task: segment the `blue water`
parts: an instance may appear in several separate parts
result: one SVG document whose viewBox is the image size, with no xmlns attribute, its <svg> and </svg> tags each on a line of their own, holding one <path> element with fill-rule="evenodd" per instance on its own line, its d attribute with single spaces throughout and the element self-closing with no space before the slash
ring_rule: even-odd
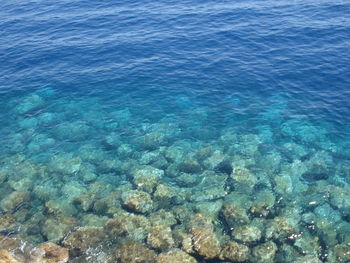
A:
<svg viewBox="0 0 350 263">
<path fill-rule="evenodd" d="M 132 254 L 128 260 L 121 256 L 124 242 L 142 244 L 161 262 L 161 257 L 175 249 L 180 249 L 195 262 L 237 262 L 223 252 L 228 240 L 246 246 L 250 256 L 240 261 L 246 262 L 339 262 L 349 262 L 350 222 L 350 3 L 346 1 L 194 1 L 46 1 L 4 1 L 0 2 L 0 217 L 0 234 L 26 241 L 29 252 L 35 245 L 50 241 L 69 249 L 72 262 L 107 262 L 106 257 L 117 254 L 112 260 L 127 262 L 138 257 Z M 152 215 L 166 211 L 176 218 L 176 223 L 169 225 L 173 242 L 158 247 L 151 241 L 152 231 L 144 226 L 142 236 L 126 231 L 117 240 L 109 235 L 109 220 L 136 215 L 155 225 Z M 199 212 L 209 220 L 221 251 L 210 255 L 210 246 L 203 251 L 194 245 L 193 251 L 187 251 L 176 233 L 181 230 L 196 244 L 197 233 L 192 224 Z M 96 227 L 102 237 L 87 249 L 67 240 L 77 231 L 86 231 L 78 227 Z M 146 194 L 152 204 L 145 210 L 129 205 L 128 198 L 135 189 Z M 259 228 L 261 235 L 252 241 L 243 240 L 235 230 L 243 226 Z M 232 223 L 225 211 L 228 205 L 236 205 L 247 214 L 247 221 L 234 219 Z M 277 249 L 266 261 L 257 252 L 271 241 Z M 156 196 L 160 183 L 178 194 L 166 198 Z M 140 174 L 152 186 L 146 187 L 137 181 Z M 187 209 L 189 214 L 183 219 L 175 209 Z M 282 227 L 281 217 L 289 230 Z M 99 247 L 108 241 L 108 247 Z"/>
</svg>

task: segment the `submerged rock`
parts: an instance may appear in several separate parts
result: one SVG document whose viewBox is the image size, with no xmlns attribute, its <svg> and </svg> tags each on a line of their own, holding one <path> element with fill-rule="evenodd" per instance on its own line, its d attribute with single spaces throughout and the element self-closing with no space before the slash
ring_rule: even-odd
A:
<svg viewBox="0 0 350 263">
<path fill-rule="evenodd" d="M 243 262 L 247 261 L 248 258 L 250 253 L 249 249 L 247 246 L 239 244 L 233 241 L 230 241 L 224 244 L 220 254 L 220 258 L 224 260 L 227 260 L 235 262 Z"/>
<path fill-rule="evenodd" d="M 226 174 L 213 172 L 214 171 L 206 171 L 200 175 L 201 177 L 200 183 L 199 183 L 194 187 L 193 188 L 193 194 L 191 197 L 191 201 L 197 202 L 208 201 L 217 199 L 225 197 L 228 193 L 225 188 L 225 185 L 228 177 Z"/>
<path fill-rule="evenodd" d="M 199 228 L 195 228 L 191 230 L 192 234 L 192 237 L 193 247 L 196 252 L 199 255 L 207 259 L 211 259 L 219 257 L 219 255 L 221 250 L 219 241 L 214 233 L 210 231 L 203 229 Z"/>
<path fill-rule="evenodd" d="M 350 262 L 350 245 L 348 244 L 341 244 L 337 245 L 331 249 L 331 253 L 329 258 L 331 263 L 332 262 L 337 263 Z"/>
<path fill-rule="evenodd" d="M 150 263 L 154 262 L 156 257 L 156 253 L 145 245 L 141 243 L 131 240 L 127 240 L 119 246 L 117 248 L 115 251 L 115 257 L 117 261 L 115 262 L 126 263 Z"/>
<path fill-rule="evenodd" d="M 26 191 L 14 191 L 1 200 L 0 205 L 0 206 L 3 211 L 10 212 L 15 210 L 21 206 L 21 205 L 30 200 L 30 193 Z"/>
<path fill-rule="evenodd" d="M 196 259 L 185 252 L 179 249 L 173 249 L 167 252 L 164 252 L 158 255 L 156 259 L 156 263 L 197 263 L 197 261 Z"/>
<path fill-rule="evenodd" d="M 5 236 L 0 234 L 0 249 L 3 249 L 9 251 L 15 251 L 20 250 L 18 249 L 24 246 L 22 245 L 26 244 L 21 240 L 17 238 Z"/>
<path fill-rule="evenodd" d="M 152 132 L 145 134 L 143 137 L 139 138 L 139 142 L 138 142 L 141 147 L 146 150 L 155 150 L 161 146 L 166 144 L 167 143 L 167 139 L 164 133 L 160 132 Z"/>
<path fill-rule="evenodd" d="M 158 208 L 165 208 L 169 207 L 174 200 L 175 200 L 176 194 L 174 189 L 168 186 L 163 184 L 159 184 L 156 189 L 156 190 L 153 195 L 154 200 L 156 203 Z"/>
<path fill-rule="evenodd" d="M 179 227 L 174 228 L 173 233 L 173 235 L 176 246 L 180 247 L 182 250 L 189 254 L 196 254 L 196 252 L 194 250 L 192 240 L 192 234 L 186 232 L 185 230 L 178 226 Z"/>
<path fill-rule="evenodd" d="M 164 175 L 164 171 L 150 166 L 145 166 L 143 167 L 134 171 L 133 175 L 134 179 L 133 180 L 134 185 L 136 186 L 138 190 L 147 192 L 148 193 L 153 193 L 153 192 L 158 184 L 159 179 Z"/>
<path fill-rule="evenodd" d="M 242 242 L 247 243 L 256 242 L 260 240 L 262 236 L 262 234 L 259 228 L 256 227 L 251 225 L 245 225 L 243 226 L 239 226 L 235 227 L 232 233 L 232 237 L 237 240 Z"/>
<path fill-rule="evenodd" d="M 153 209 L 153 202 L 150 195 L 147 193 L 142 191 L 136 190 L 131 190 L 122 194 L 122 197 L 123 205 L 132 211 L 142 213 L 147 213 L 152 211 Z"/>
<path fill-rule="evenodd" d="M 241 167 L 234 167 L 231 176 L 232 177 L 235 190 L 236 191 L 243 193 L 250 193 L 253 191 L 254 187 L 257 182 L 257 180 L 256 176 L 251 173 L 247 168 Z"/>
<path fill-rule="evenodd" d="M 0 263 L 20 263 L 20 261 L 19 261 L 12 256 L 7 250 L 1 249 L 0 250 Z"/>
<path fill-rule="evenodd" d="M 265 234 L 266 238 L 271 239 L 282 241 L 287 238 L 294 234 L 298 234 L 291 224 L 289 223 L 287 219 L 281 216 L 277 217 L 276 217 L 267 223 Z"/>
<path fill-rule="evenodd" d="M 202 167 L 201 166 L 196 160 L 190 159 L 185 159 L 180 163 L 178 165 L 178 170 L 185 173 L 194 174 L 199 173 L 202 171 Z"/>
<path fill-rule="evenodd" d="M 79 172 L 80 168 L 82 164 L 82 161 L 80 157 L 73 156 L 72 154 L 68 153 L 60 153 L 53 156 L 50 161 L 50 168 L 55 171 L 64 174 L 71 175 L 76 173 Z"/>
<path fill-rule="evenodd" d="M 213 152 L 212 155 L 205 160 L 204 161 L 203 163 L 206 168 L 210 170 L 214 170 L 220 167 L 220 166 L 226 159 L 227 158 L 225 154 L 218 150 L 217 150 Z"/>
<path fill-rule="evenodd" d="M 171 227 L 172 226 L 177 224 L 177 221 L 174 214 L 170 212 L 163 210 L 158 210 L 157 212 L 150 214 L 149 219 L 150 223 L 155 226 L 158 225 L 162 225 Z"/>
<path fill-rule="evenodd" d="M 249 218 L 244 209 L 237 205 L 231 204 L 225 204 L 222 209 L 221 212 L 225 221 L 230 228 L 233 228 L 234 226 L 247 224 L 250 221 Z"/>
<path fill-rule="evenodd" d="M 15 218 L 12 214 L 8 213 L 5 214 L 1 215 L 0 216 L 0 232 L 10 230 L 14 228 L 15 224 Z"/>
<path fill-rule="evenodd" d="M 88 126 L 86 122 L 79 120 L 78 121 L 70 122 L 64 122 L 59 124 L 54 127 L 53 132 L 54 135 L 57 140 L 68 141 L 81 141 L 85 140 L 91 135 L 91 131 L 92 131 L 90 126 Z"/>
<path fill-rule="evenodd" d="M 19 114 L 25 114 L 33 110 L 36 110 L 40 108 L 41 107 L 43 107 L 45 102 L 43 98 L 36 94 L 33 94 L 23 99 L 23 101 L 16 106 L 15 111 Z"/>
<path fill-rule="evenodd" d="M 253 248 L 252 250 L 252 254 L 251 259 L 253 262 L 262 263 L 271 263 L 275 262 L 275 255 L 277 251 L 277 247 L 275 243 L 271 241 L 264 243 Z"/>
<path fill-rule="evenodd" d="M 63 263 L 68 262 L 69 258 L 69 256 L 68 249 L 49 242 L 40 245 L 33 249 L 31 252 L 30 260 L 37 263 Z"/>
<path fill-rule="evenodd" d="M 169 249 L 173 247 L 175 243 L 173 239 L 172 234 L 171 228 L 163 225 L 152 226 L 148 231 L 147 244 L 149 244 L 152 248 L 161 250 L 163 251 Z"/>
<path fill-rule="evenodd" d="M 216 200 L 218 201 L 208 202 L 201 202 L 197 203 L 195 207 L 195 211 L 214 221 L 217 218 L 220 211 L 223 205 L 223 201 L 221 200 Z"/>
<path fill-rule="evenodd" d="M 137 215 L 125 212 L 112 219 L 108 220 L 105 226 L 106 234 L 107 232 L 112 239 L 124 238 L 127 237 L 136 240 L 141 241 L 145 239 L 147 235 L 147 231 L 150 227 L 150 224 L 147 218 L 141 215 Z"/>
<path fill-rule="evenodd" d="M 293 263 L 322 263 L 322 261 L 316 256 L 308 255 L 306 256 L 300 257 L 296 259 Z"/>
<path fill-rule="evenodd" d="M 77 219 L 73 217 L 63 216 L 58 216 L 56 217 L 49 217 L 43 224 L 41 228 L 41 231 L 44 236 L 48 240 L 52 242 L 56 242 L 62 239 L 73 229 L 77 226 Z"/>
<path fill-rule="evenodd" d="M 81 227 L 71 233 L 63 240 L 62 244 L 69 249 L 73 256 L 74 255 L 78 255 L 82 253 L 91 248 L 95 248 L 100 245 L 105 240 L 106 236 L 102 227 Z"/>
</svg>

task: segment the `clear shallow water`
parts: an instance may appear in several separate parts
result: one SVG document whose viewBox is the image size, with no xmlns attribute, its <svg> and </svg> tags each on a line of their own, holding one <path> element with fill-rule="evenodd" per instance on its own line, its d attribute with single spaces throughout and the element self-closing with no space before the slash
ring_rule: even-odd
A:
<svg viewBox="0 0 350 263">
<path fill-rule="evenodd" d="M 126 242 L 149 261 L 169 262 L 169 251 L 179 248 L 199 262 L 310 262 L 311 258 L 327 262 L 348 262 L 350 222 L 349 121 L 349 20 L 350 6 L 346 1 L 290 2 L 248 1 L 232 3 L 192 2 L 137 2 L 109 3 L 32 1 L 25 3 L 5 1 L 1 3 L 0 76 L 0 135 L 1 149 L 0 192 L 1 234 L 27 241 L 28 248 L 49 240 L 69 249 L 72 262 L 115 262 L 130 262 L 139 256 L 136 252 L 127 259 L 124 252 Z M 244 257 L 237 260 L 237 253 L 227 253 L 234 246 L 238 246 Z M 80 242 L 75 241 L 83 232 L 87 236 Z M 261 257 L 271 251 L 268 261 Z"/>
</svg>

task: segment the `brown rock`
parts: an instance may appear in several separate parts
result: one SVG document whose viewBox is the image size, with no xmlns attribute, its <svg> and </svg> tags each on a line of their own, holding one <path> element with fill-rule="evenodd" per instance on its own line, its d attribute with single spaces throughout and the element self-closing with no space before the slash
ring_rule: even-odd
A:
<svg viewBox="0 0 350 263">
<path fill-rule="evenodd" d="M 105 239 L 105 235 L 104 231 L 102 227 L 80 227 L 79 229 L 71 233 L 68 237 L 63 240 L 63 245 L 69 249 L 73 255 L 77 255 L 89 249 L 90 248 L 94 248 L 101 244 L 104 239 Z"/>
<path fill-rule="evenodd" d="M 69 256 L 68 249 L 66 248 L 61 247 L 53 243 L 49 242 L 40 245 L 33 249 L 31 253 L 31 260 L 37 263 L 63 263 L 68 262 L 69 258 Z"/>
<path fill-rule="evenodd" d="M 243 225 L 249 223 L 249 218 L 244 209 L 237 205 L 231 204 L 225 204 L 222 208 L 222 214 L 225 220 L 229 227 L 233 227 L 239 225 Z"/>
<path fill-rule="evenodd" d="M 150 228 L 149 231 L 147 239 L 147 243 L 153 248 L 157 249 L 164 250 L 168 249 L 174 246 L 175 243 L 173 239 L 172 234 L 170 227 L 169 227 L 162 225 L 158 225 Z"/>
<path fill-rule="evenodd" d="M 169 252 L 159 254 L 157 258 L 156 259 L 156 263 L 195 263 L 198 261 L 197 260 L 185 252 L 179 249 L 175 249 L 168 251 Z"/>
<path fill-rule="evenodd" d="M 1 249 L 0 252 L 0 263 L 21 263 L 17 260 L 6 250 Z"/>
<path fill-rule="evenodd" d="M 247 260 L 249 255 L 249 249 L 247 246 L 239 244 L 235 242 L 231 241 L 225 243 L 221 252 L 220 257 L 221 258 L 225 260 L 228 260 L 236 262 L 243 262 Z"/>
<path fill-rule="evenodd" d="M 11 250 L 15 250 L 21 246 L 21 240 L 5 236 L 0 235 L 0 249 L 3 249 L 11 251 Z"/>
<path fill-rule="evenodd" d="M 154 263 L 155 261 L 156 253 L 145 245 L 135 241 L 129 240 L 124 243 L 115 251 L 115 255 L 118 263 Z"/>
<path fill-rule="evenodd" d="M 210 259 L 218 257 L 220 253 L 221 248 L 218 240 L 214 233 L 205 229 L 195 228 L 196 229 L 192 229 L 192 241 L 194 249 L 199 255 L 207 259 Z"/>
</svg>

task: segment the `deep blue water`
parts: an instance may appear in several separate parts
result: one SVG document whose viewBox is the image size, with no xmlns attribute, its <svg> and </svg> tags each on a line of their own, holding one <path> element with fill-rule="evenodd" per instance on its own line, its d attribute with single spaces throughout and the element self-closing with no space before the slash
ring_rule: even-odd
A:
<svg viewBox="0 0 350 263">
<path fill-rule="evenodd" d="M 79 226 L 94 225 L 83 220 L 90 215 L 102 217 L 95 226 L 105 227 L 105 221 L 117 216 L 110 212 L 94 210 L 93 205 L 85 210 L 80 208 L 75 200 L 97 181 L 110 190 L 98 194 L 94 202 L 111 194 L 138 188 L 133 170 L 143 164 L 165 171 L 159 182 L 201 196 L 203 179 L 192 183 L 193 178 L 205 178 L 207 170 L 226 175 L 224 196 L 217 187 L 216 197 L 178 200 L 164 209 L 171 211 L 173 206 L 185 206 L 195 213 L 200 202 L 236 203 L 228 196 L 240 193 L 241 183 L 237 183 L 235 169 L 242 168 L 249 170 L 258 178 L 252 191 L 242 194 L 254 203 L 261 193 L 272 193 L 274 199 L 284 198 L 286 203 L 281 207 L 264 199 L 274 210 L 261 225 L 254 221 L 254 214 L 249 214 L 249 225 L 259 226 L 265 232 L 269 221 L 279 216 L 286 217 L 298 234 L 318 220 L 333 222 L 330 226 L 320 223 L 308 235 L 318 239 L 321 249 L 304 253 L 296 240 L 286 242 L 292 248 L 283 247 L 284 239 L 263 236 L 257 241 L 247 244 L 231 233 L 222 234 L 251 248 L 271 240 L 277 244 L 276 262 L 290 262 L 286 255 L 291 252 L 293 260 L 307 254 L 328 262 L 348 262 L 336 252 L 348 249 L 350 226 L 350 1 L 316 1 L 115 1 L 15 1 L 1 0 L 0 5 L 0 145 L 1 168 L 0 178 L 0 214 L 11 214 L 16 222 L 10 228 L 21 226 L 18 236 L 35 244 L 51 240 L 68 247 L 61 236 L 44 229 L 33 229 L 32 224 L 42 224 L 61 215 L 77 218 Z M 51 200 L 67 204 L 51 213 L 46 203 Z M 12 193 L 30 193 L 24 200 L 10 202 Z M 310 209 L 309 203 L 327 194 L 335 193 Z M 197 162 L 200 168 L 182 168 L 187 159 Z M 288 218 L 288 208 L 298 210 L 299 220 Z M 197 151 L 210 147 L 212 152 L 202 160 Z M 190 255 L 205 262 L 206 258 L 197 251 Z M 214 159 L 218 152 L 224 156 L 216 165 Z M 95 174 L 89 180 L 83 175 L 87 170 Z M 125 201 L 122 197 L 118 202 L 130 213 Z M 150 249 L 160 250 L 141 237 Z M 21 169 L 33 165 L 35 172 Z M 190 176 L 186 180 L 180 177 L 181 172 Z M 86 250 L 72 257 L 85 256 Z M 9 229 L 0 223 L 0 231 Z M 149 190 L 151 197 L 157 202 L 153 192 Z M 251 209 L 248 204 L 244 209 L 249 213 Z M 260 262 L 257 257 L 248 260 Z M 40 168 L 46 171 L 37 175 Z M 223 220 L 221 215 L 214 220 Z M 329 233 L 336 232 L 336 238 Z"/>
</svg>

